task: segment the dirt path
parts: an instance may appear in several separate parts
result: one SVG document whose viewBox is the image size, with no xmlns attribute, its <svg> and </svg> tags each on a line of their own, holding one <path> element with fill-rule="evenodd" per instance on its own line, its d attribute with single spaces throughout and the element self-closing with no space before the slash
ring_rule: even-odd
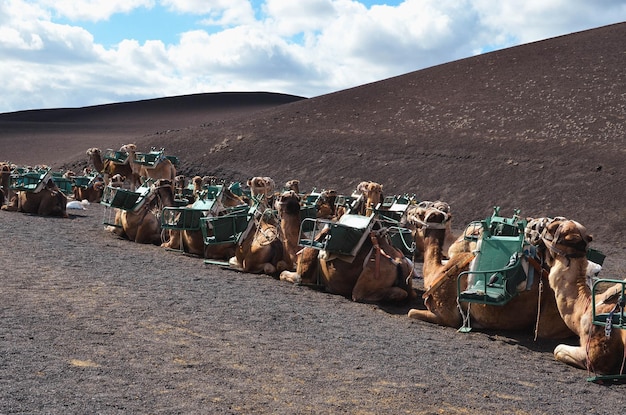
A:
<svg viewBox="0 0 626 415">
<path fill-rule="evenodd" d="M 469 334 L 408 319 L 405 311 L 418 304 L 390 307 L 354 303 L 344 298 L 274 280 L 268 276 L 239 273 L 204 264 L 201 259 L 121 240 L 102 230 L 103 206 L 93 205 L 65 220 L 0 211 L 0 231 L 6 242 L 0 253 L 5 270 L 0 287 L 0 413 L 101 414 L 151 413 L 284 414 L 458 414 L 473 413 L 526 414 L 614 413 L 623 410 L 624 385 L 603 386 L 585 382 L 587 372 L 558 364 L 551 355 L 555 342 L 533 342 L 531 333 L 516 335 L 473 332 Z"/>
</svg>

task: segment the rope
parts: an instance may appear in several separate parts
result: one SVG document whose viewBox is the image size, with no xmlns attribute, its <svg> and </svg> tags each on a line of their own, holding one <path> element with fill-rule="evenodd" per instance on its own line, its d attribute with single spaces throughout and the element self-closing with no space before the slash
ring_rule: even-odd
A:
<svg viewBox="0 0 626 415">
<path fill-rule="evenodd" d="M 543 280 L 540 275 L 538 290 L 538 296 L 537 315 L 535 328 L 534 335 L 534 341 L 537 341 L 541 310 L 541 300 L 543 289 Z"/>
</svg>

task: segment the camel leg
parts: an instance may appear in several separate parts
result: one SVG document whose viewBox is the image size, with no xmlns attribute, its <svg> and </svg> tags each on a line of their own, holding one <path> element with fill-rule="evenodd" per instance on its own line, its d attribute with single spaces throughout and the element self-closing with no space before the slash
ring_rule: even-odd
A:
<svg viewBox="0 0 626 415">
<path fill-rule="evenodd" d="M 285 270 L 286 271 L 281 272 L 280 276 L 280 280 L 282 281 L 286 281 L 295 284 L 300 284 L 302 280 L 302 278 L 297 272 L 293 272 Z"/>
<path fill-rule="evenodd" d="M 461 317 L 457 312 L 455 316 L 453 313 L 446 313 L 447 315 L 436 313 L 429 310 L 411 309 L 408 313 L 408 317 L 428 322 L 434 324 L 450 327 L 459 327 L 462 321 Z"/>
<path fill-rule="evenodd" d="M 564 344 L 560 344 L 555 348 L 554 352 L 554 356 L 556 360 L 561 362 L 578 368 L 585 369 L 587 368 L 586 364 L 587 358 L 586 351 L 584 347 L 580 346 L 569 346 Z"/>
</svg>

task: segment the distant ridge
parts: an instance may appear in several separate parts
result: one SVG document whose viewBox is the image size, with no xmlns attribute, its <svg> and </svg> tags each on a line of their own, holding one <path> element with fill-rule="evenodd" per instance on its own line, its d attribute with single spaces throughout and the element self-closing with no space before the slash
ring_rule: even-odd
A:
<svg viewBox="0 0 626 415">
<path fill-rule="evenodd" d="M 193 111 L 198 111 L 204 108 L 227 107 L 262 107 L 279 105 L 300 100 L 305 98 L 292 95 L 266 92 L 221 92 L 217 93 L 209 93 L 193 94 L 133 101 L 98 105 L 74 108 L 62 108 L 31 110 L 27 110 L 5 113 L 0 113 L 0 121 L 51 122 L 60 122 L 79 119 L 87 120 L 119 114 L 137 110 L 141 113 L 154 115 L 166 111 L 184 112 Z"/>
</svg>

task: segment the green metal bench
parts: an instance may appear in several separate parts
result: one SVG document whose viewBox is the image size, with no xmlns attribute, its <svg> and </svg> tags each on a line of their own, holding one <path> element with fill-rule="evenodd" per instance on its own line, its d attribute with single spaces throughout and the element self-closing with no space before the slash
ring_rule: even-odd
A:
<svg viewBox="0 0 626 415">
<path fill-rule="evenodd" d="M 386 196 L 383 201 L 374 208 L 374 212 L 378 215 L 380 219 L 386 221 L 394 223 L 399 223 L 409 207 L 410 206 L 416 203 L 416 199 L 415 195 L 403 194 L 405 195 L 398 195 Z"/>
<path fill-rule="evenodd" d="M 128 154 L 127 152 L 112 150 L 114 149 L 108 149 L 103 153 L 103 158 L 111 161 L 115 163 L 116 164 L 126 164 L 128 160 Z"/>
<path fill-rule="evenodd" d="M 329 221 L 331 220 L 306 218 L 301 222 L 300 238 L 299 245 L 306 247 L 310 247 L 341 255 L 355 256 L 376 221 L 374 215 L 368 216 L 349 214 L 344 214 L 337 222 Z M 314 236 L 326 226 L 330 228 L 329 233 L 323 241 L 316 241 Z M 306 237 L 305 230 L 308 226 L 312 227 L 312 237 Z"/>
<path fill-rule="evenodd" d="M 47 168 L 46 170 L 26 171 L 21 172 L 18 169 L 16 173 L 9 174 L 9 188 L 13 190 L 20 191 L 32 192 L 36 193 L 42 190 L 46 183 L 52 178 L 53 172 Z"/>
<path fill-rule="evenodd" d="M 214 186 L 209 186 L 199 193 L 199 198 L 190 206 L 181 206 L 163 207 L 161 217 L 161 225 L 163 229 L 180 230 L 187 230 L 191 231 L 200 230 L 201 226 L 200 219 L 208 215 L 214 208 L 218 198 L 223 189 L 223 185 L 216 185 Z"/>
<path fill-rule="evenodd" d="M 164 150 L 153 150 L 146 153 L 138 153 L 140 152 L 135 153 L 135 158 L 134 162 L 141 165 L 151 168 L 155 167 L 161 160 L 165 159 Z"/>
<path fill-rule="evenodd" d="M 605 332 L 607 336 L 615 329 L 626 330 L 626 281 L 614 279 L 598 279 L 593 283 L 592 290 L 592 323 L 596 325 L 605 327 Z M 614 308 L 611 312 L 598 313 L 596 309 L 596 296 L 600 293 L 609 288 L 609 286 L 615 286 L 620 287 L 614 295 L 618 296 L 617 302 Z M 595 375 L 586 379 L 590 382 L 617 382 L 622 383 L 626 381 L 626 374 Z M 587 257 L 591 257 L 600 262 L 593 261 L 601 265 L 604 258 L 603 254 L 596 252 L 588 253 Z"/>
<path fill-rule="evenodd" d="M 398 249 L 408 258 L 412 258 L 414 252 L 416 247 L 414 240 L 413 235 L 410 229 L 397 226 L 389 226 L 389 234 L 391 241 L 392 246 Z"/>
<path fill-rule="evenodd" d="M 121 209 L 124 210 L 136 211 L 142 206 L 152 189 L 150 180 L 147 181 L 134 191 L 129 190 L 122 188 L 109 186 L 105 187 L 102 198 L 100 203 L 108 207 Z"/>
<path fill-rule="evenodd" d="M 232 243 L 236 243 L 241 235 L 247 228 L 251 218 L 248 207 L 244 206 L 232 211 L 232 212 L 221 216 L 209 217 L 202 217 L 200 220 L 200 226 L 203 236 L 205 245 Z"/>
<path fill-rule="evenodd" d="M 525 244 L 524 235 L 526 220 L 519 217 L 519 211 L 516 211 L 512 218 L 499 217 L 499 207 L 496 207 L 492 216 L 481 222 L 482 234 L 477 241 L 476 256 L 470 265 L 470 270 L 460 273 L 457 279 L 458 301 L 463 302 L 497 305 L 504 305 L 518 294 L 517 286 L 526 279 L 526 275 L 522 266 L 523 248 Z M 462 283 L 465 279 L 468 283 L 466 290 L 461 290 Z"/>
<path fill-rule="evenodd" d="M 73 195 L 73 179 L 68 178 L 64 177 L 62 172 L 53 172 L 52 179 L 56 186 L 66 195 Z"/>
</svg>

